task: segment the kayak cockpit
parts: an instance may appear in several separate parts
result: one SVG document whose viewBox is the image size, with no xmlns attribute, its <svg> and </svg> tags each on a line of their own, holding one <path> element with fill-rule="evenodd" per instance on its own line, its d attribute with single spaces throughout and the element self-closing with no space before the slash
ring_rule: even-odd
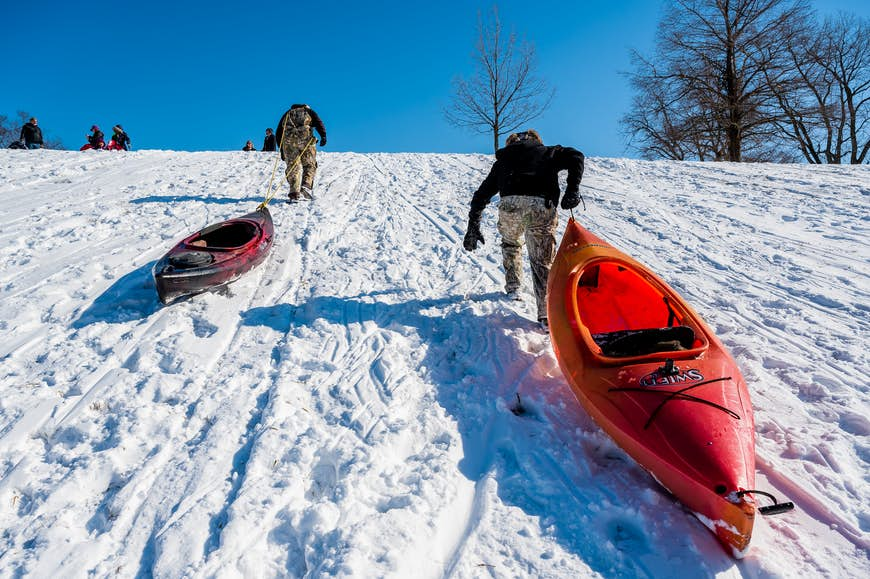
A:
<svg viewBox="0 0 870 579">
<path fill-rule="evenodd" d="M 240 248 L 256 240 L 259 234 L 259 228 L 254 222 L 238 219 L 214 225 L 199 232 L 184 242 L 188 246 L 196 248 L 207 248 L 211 250 L 223 250 Z"/>
<path fill-rule="evenodd" d="M 574 274 L 575 295 L 573 300 L 576 324 L 580 335 L 587 340 L 589 350 L 597 356 L 608 358 L 641 357 L 656 354 L 678 352 L 680 357 L 696 355 L 707 348 L 708 342 L 699 324 L 694 323 L 692 313 L 682 307 L 682 300 L 672 297 L 667 289 L 642 270 L 616 259 L 607 258 L 592 262 Z"/>
</svg>

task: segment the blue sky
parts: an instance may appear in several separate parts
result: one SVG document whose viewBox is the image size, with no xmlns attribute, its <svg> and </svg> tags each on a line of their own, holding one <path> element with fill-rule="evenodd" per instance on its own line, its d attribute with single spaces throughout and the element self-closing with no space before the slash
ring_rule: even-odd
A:
<svg viewBox="0 0 870 579">
<path fill-rule="evenodd" d="M 294 102 L 306 102 L 322 116 L 329 136 L 326 150 L 366 152 L 491 152 L 491 138 L 449 126 L 441 114 L 452 94 L 451 79 L 472 73 L 478 11 L 489 12 L 492 1 L 364 2 L 219 1 L 75 2 L 49 0 L 41 2 L 3 2 L 0 72 L 6 89 L 0 92 L 0 113 L 11 117 L 20 109 L 36 115 L 47 135 L 62 139 L 67 148 L 79 148 L 91 124 L 99 124 L 108 134 L 112 125 L 120 122 L 132 136 L 134 147 L 186 150 L 238 150 L 250 138 L 260 148 L 265 127 L 274 127 L 283 111 Z M 631 94 L 622 73 L 630 70 L 630 49 L 650 53 L 662 2 L 654 0 L 511 1 L 498 2 L 502 23 L 537 45 L 539 74 L 556 89 L 556 96 L 545 115 L 532 123 L 547 142 L 576 146 L 591 156 L 630 156 L 617 122 L 629 106 Z M 853 0 L 817 0 L 814 4 L 824 15 L 841 9 L 870 17 L 870 2 Z"/>
</svg>

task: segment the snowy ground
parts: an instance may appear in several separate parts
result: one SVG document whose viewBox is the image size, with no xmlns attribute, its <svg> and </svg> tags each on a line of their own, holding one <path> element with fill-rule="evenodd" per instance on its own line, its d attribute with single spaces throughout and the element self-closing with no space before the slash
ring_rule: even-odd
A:
<svg viewBox="0 0 870 579">
<path fill-rule="evenodd" d="M 263 197 L 275 157 L 265 154 L 144 151 L 124 153 L 1 150 L 0 169 L 0 576 L 441 577 L 866 577 L 870 571 L 870 401 L 867 376 L 870 305 L 870 167 L 821 167 L 589 160 L 582 190 L 589 209 L 577 215 L 587 227 L 647 264 L 682 293 L 731 349 L 751 387 L 757 424 L 758 486 L 798 505 L 794 512 L 757 520 L 750 555 L 738 563 L 721 550 L 712 535 L 604 436 L 572 397 L 545 336 L 535 326 L 530 286 L 522 303 L 503 302 L 494 205 L 484 215 L 485 248 L 469 255 L 460 248 L 469 198 L 492 163 L 490 156 L 321 153 L 315 202 L 293 205 L 272 203 L 277 238 L 268 261 L 225 291 L 161 308 L 151 278 L 151 265 L 177 240 L 209 223 L 251 211 Z M 518 392 L 529 411 L 522 417 L 510 412 Z"/>
</svg>

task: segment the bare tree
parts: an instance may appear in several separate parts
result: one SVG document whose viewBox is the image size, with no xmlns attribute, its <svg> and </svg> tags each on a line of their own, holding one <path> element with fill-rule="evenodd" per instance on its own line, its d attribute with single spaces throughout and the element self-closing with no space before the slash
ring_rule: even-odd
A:
<svg viewBox="0 0 870 579">
<path fill-rule="evenodd" d="M 635 91 L 631 111 L 622 118 L 621 122 L 633 139 L 632 146 L 640 151 L 643 157 L 652 159 L 659 158 L 682 160 L 693 158 L 700 160 L 720 160 L 724 158 L 724 134 L 713 115 L 705 109 L 699 94 L 677 78 L 667 78 L 659 73 L 654 64 L 635 52 L 632 57 L 637 68 L 649 71 L 645 74 L 635 74 L 629 80 Z"/>
<path fill-rule="evenodd" d="M 832 95 L 831 102 L 821 108 L 822 116 L 828 135 L 826 142 L 829 146 L 823 151 L 829 163 L 838 163 L 848 158 L 849 164 L 862 164 L 867 160 L 870 149 L 870 24 L 867 19 L 860 20 L 852 16 L 842 15 L 838 18 L 826 20 L 820 35 L 821 40 L 810 55 L 815 64 L 821 69 L 821 77 L 832 80 L 831 86 L 826 87 Z"/>
<path fill-rule="evenodd" d="M 535 45 L 519 41 L 515 31 L 504 37 L 496 6 L 490 18 L 485 21 L 479 12 L 478 17 L 478 38 L 475 55 L 476 74 L 468 79 L 458 77 L 453 80 L 454 94 L 451 105 L 444 112 L 446 119 L 455 126 L 468 128 L 480 134 L 492 133 L 494 150 L 498 149 L 500 136 L 513 131 L 541 115 L 548 107 L 554 94 L 544 81 L 535 76 Z"/>
<path fill-rule="evenodd" d="M 792 23 L 807 18 L 810 13 L 806 0 L 674 0 L 659 24 L 655 59 L 636 61 L 637 70 L 632 76 L 632 84 L 643 98 L 635 101 L 633 111 L 622 120 L 629 135 L 642 143 L 649 136 L 648 129 L 634 125 L 631 121 L 639 112 L 637 107 L 645 102 L 644 91 L 666 89 L 670 117 L 684 119 L 679 125 L 681 141 L 693 157 L 721 159 L 730 161 L 769 160 L 780 157 L 771 147 L 775 133 L 773 123 L 779 112 L 776 99 L 766 81 L 765 72 L 771 65 L 771 61 L 784 51 L 787 38 L 782 31 L 797 29 Z"/>
<path fill-rule="evenodd" d="M 6 147 L 18 138 L 18 132 L 13 126 L 6 115 L 0 115 L 0 146 Z"/>
<path fill-rule="evenodd" d="M 867 20 L 844 14 L 834 18 L 828 18 L 821 27 L 807 27 L 791 38 L 786 59 L 775 69 L 768 72 L 769 82 L 776 94 L 783 114 L 780 124 L 782 135 L 796 145 L 807 162 L 836 164 L 845 163 L 859 164 L 866 161 L 870 147 L 870 27 Z"/>
<path fill-rule="evenodd" d="M 826 132 L 831 137 L 834 131 L 827 131 L 822 119 L 824 111 L 827 107 L 826 103 L 830 97 L 830 79 L 826 79 L 823 71 L 814 65 L 807 49 L 818 40 L 816 30 L 810 29 L 796 35 L 789 44 L 787 53 L 778 66 L 765 71 L 766 79 L 776 98 L 782 114 L 774 122 L 777 127 L 780 137 L 796 146 L 804 160 L 810 163 L 822 163 L 824 158 L 820 155 L 821 145 L 816 142 L 821 134 Z"/>
</svg>

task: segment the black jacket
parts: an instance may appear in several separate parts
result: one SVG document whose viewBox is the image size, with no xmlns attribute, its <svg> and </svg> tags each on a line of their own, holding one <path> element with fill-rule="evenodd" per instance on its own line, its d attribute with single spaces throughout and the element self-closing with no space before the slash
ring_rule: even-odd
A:
<svg viewBox="0 0 870 579">
<path fill-rule="evenodd" d="M 274 134 L 270 134 L 265 136 L 264 142 L 263 146 L 262 151 L 277 151 L 276 142 L 276 138 Z"/>
<path fill-rule="evenodd" d="M 43 137 L 40 127 L 27 122 L 22 128 L 20 134 L 20 140 L 24 142 L 27 146 L 33 143 L 43 145 Z"/>
<path fill-rule="evenodd" d="M 489 174 L 474 194 L 471 203 L 471 214 L 480 213 L 496 193 L 503 197 L 512 195 L 531 196 L 543 198 L 555 207 L 558 203 L 560 196 L 558 173 L 563 170 L 568 170 L 566 193 L 574 193 L 578 191 L 584 168 L 584 154 L 573 148 L 558 145 L 549 146 L 527 141 L 519 141 L 496 151 L 496 160 Z"/>
<path fill-rule="evenodd" d="M 113 132 L 112 140 L 114 140 L 117 146 L 121 147 L 124 150 L 128 150 L 130 142 L 129 136 L 124 131 L 118 132 Z"/>
<path fill-rule="evenodd" d="M 326 139 L 326 133 L 324 125 L 320 118 L 314 110 L 304 104 L 293 104 L 290 109 L 284 113 L 278 123 L 275 135 L 278 143 L 282 143 L 285 123 L 285 119 L 292 109 L 305 108 L 309 115 L 310 119 L 310 127 L 318 132 L 323 143 Z M 292 127 L 288 127 L 288 131 L 292 129 Z"/>
<path fill-rule="evenodd" d="M 104 132 L 97 130 L 87 137 L 87 139 L 91 146 L 96 149 L 105 148 Z"/>
</svg>

